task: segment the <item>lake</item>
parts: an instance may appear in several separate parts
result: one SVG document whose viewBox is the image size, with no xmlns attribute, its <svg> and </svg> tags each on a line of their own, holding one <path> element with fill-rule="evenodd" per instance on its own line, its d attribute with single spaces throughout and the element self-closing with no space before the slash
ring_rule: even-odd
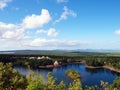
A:
<svg viewBox="0 0 120 90">
<path fill-rule="evenodd" d="M 113 72 L 109 70 L 101 68 L 102 69 L 86 69 L 84 64 L 69 64 L 71 65 L 60 66 L 62 67 L 51 69 L 42 69 L 32 70 L 36 73 L 35 74 L 39 75 L 37 74 L 41 74 L 45 81 L 47 81 L 47 77 L 46 77 L 48 72 L 52 72 L 52 74 L 56 79 L 57 77 L 57 83 L 58 83 L 63 80 L 66 84 L 67 85 L 69 85 L 70 82 L 72 82 L 72 80 L 68 78 L 65 74 L 65 71 L 68 70 L 72 69 L 77 70 L 81 77 L 82 86 L 84 89 L 85 85 L 90 86 L 91 86 L 95 85 L 100 86 L 100 81 L 102 80 L 106 82 L 109 82 L 110 85 L 116 77 L 119 76 L 120 76 L 120 74 L 118 73 Z M 15 69 L 21 73 L 22 75 L 26 75 L 30 74 L 30 70 L 28 68 L 21 66 L 15 66 L 14 69 Z"/>
</svg>

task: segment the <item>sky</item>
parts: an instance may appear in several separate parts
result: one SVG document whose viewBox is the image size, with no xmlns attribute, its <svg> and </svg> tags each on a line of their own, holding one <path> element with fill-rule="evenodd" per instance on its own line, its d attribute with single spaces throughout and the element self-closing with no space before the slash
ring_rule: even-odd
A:
<svg viewBox="0 0 120 90">
<path fill-rule="evenodd" d="M 7 50 L 44 50 L 65 49 L 70 50 L 79 49 L 115 49 L 120 50 L 120 0 L 0 0 L 0 51 Z"/>
</svg>

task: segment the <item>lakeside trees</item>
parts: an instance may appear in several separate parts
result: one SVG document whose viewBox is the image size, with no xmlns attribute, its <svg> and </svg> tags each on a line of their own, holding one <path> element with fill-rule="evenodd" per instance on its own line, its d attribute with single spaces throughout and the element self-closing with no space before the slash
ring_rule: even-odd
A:
<svg viewBox="0 0 120 90">
<path fill-rule="evenodd" d="M 14 65 L 25 65 L 26 62 L 28 62 L 31 68 L 39 68 L 39 66 L 43 66 L 52 64 L 52 66 L 55 60 L 56 62 L 56 60 L 62 64 L 66 63 L 70 63 L 79 62 L 84 61 L 82 60 L 86 61 L 86 64 L 92 66 L 102 66 L 106 65 L 114 68 L 120 69 L 120 56 L 119 56 L 115 53 L 99 53 L 95 52 L 97 53 L 93 52 L 95 53 L 89 52 L 59 52 L 61 53 L 57 52 L 53 53 L 48 52 L 50 53 L 37 54 L 32 55 L 26 54 L 28 55 L 24 54 L 17 55 L 15 54 L 8 54 L 2 55 L 1 53 L 0 58 L 0 62 L 2 62 L 6 63 L 10 62 Z M 51 58 L 49 60 L 45 59 L 41 59 L 39 60 L 36 58 L 41 57 L 43 56 L 47 56 Z M 30 57 L 34 57 L 33 59 L 29 59 Z"/>
<path fill-rule="evenodd" d="M 119 56 L 115 53 L 99 53 L 95 52 L 97 53 L 93 52 L 95 53 L 89 52 L 62 52 L 58 53 L 60 52 L 50 53 L 51 52 L 47 53 L 30 55 L 29 54 L 25 55 L 27 54 L 14 55 L 16 54 L 11 55 L 13 54 L 0 55 L 0 61 L 6 63 L 10 62 L 14 65 L 25 65 L 26 62 L 29 63 L 30 67 L 33 68 L 39 68 L 39 66 L 53 65 L 54 61 L 56 61 L 56 60 L 62 64 L 66 63 L 70 63 L 79 62 L 84 61 L 82 60 L 86 61 L 86 64 L 90 66 L 104 66 L 104 65 L 112 67 L 118 69 L 120 69 L 120 56 Z M 51 58 L 49 60 L 45 59 L 41 59 L 39 60 L 36 58 L 41 57 L 43 56 L 47 56 Z M 29 59 L 30 57 L 34 57 L 33 59 Z"/>
<path fill-rule="evenodd" d="M 120 69 L 120 57 L 107 57 L 103 56 L 105 57 L 88 57 L 84 60 L 86 60 L 86 64 L 89 66 L 106 66 L 104 65 L 112 67 L 116 69 Z"/>
</svg>

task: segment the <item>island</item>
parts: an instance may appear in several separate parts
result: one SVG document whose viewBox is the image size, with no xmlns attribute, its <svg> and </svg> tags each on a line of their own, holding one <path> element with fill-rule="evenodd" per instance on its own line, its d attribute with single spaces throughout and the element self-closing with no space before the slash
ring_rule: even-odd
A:
<svg viewBox="0 0 120 90">
<path fill-rule="evenodd" d="M 67 77 L 68 77 L 73 80 L 77 79 L 81 78 L 80 77 L 79 73 L 75 70 L 67 70 L 65 73 Z"/>
</svg>

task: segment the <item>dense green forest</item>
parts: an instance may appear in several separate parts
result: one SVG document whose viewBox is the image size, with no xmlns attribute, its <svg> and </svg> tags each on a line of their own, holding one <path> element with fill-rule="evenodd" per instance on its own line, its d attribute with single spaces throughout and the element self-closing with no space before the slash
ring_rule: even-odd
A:
<svg viewBox="0 0 120 90">
<path fill-rule="evenodd" d="M 32 68 L 39 68 L 39 66 L 42 66 L 51 65 L 57 60 L 60 64 L 73 63 L 84 61 L 86 62 L 86 65 L 91 66 L 108 66 L 118 69 L 120 69 L 120 53 L 105 53 L 89 52 L 48 52 L 46 53 L 42 52 L 38 54 L 4 54 L 6 55 L 2 54 L 0 56 L 0 61 L 6 63 L 10 62 L 14 65 L 25 65 L 27 62 L 31 67 Z M 48 59 L 42 59 L 38 60 L 37 57 L 41 57 L 42 56 L 46 56 L 50 57 L 49 61 Z M 30 57 L 34 57 L 34 59 L 29 59 Z"/>
<path fill-rule="evenodd" d="M 48 78 L 47 82 L 44 82 L 43 78 L 39 74 L 37 77 L 31 69 L 31 74 L 27 76 L 23 76 L 18 72 L 12 68 L 12 64 L 8 63 L 5 64 L 1 63 L 0 64 L 0 90 L 82 90 L 81 80 L 80 79 L 76 79 L 71 83 L 70 83 L 68 87 L 65 85 L 64 81 L 62 81 L 58 84 L 56 84 L 56 80 L 52 75 L 52 73 L 48 73 L 47 78 Z M 88 87 L 90 86 L 86 86 L 84 90 L 119 90 L 120 84 L 120 77 L 117 77 L 111 85 L 110 86 L 107 82 L 101 81 L 101 87 L 94 86 Z"/>
</svg>

